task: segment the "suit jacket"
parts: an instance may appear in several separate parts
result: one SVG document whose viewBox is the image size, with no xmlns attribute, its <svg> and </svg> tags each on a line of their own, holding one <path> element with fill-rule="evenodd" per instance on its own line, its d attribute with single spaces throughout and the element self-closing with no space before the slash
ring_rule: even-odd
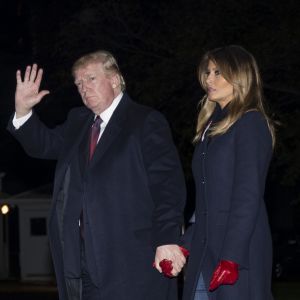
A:
<svg viewBox="0 0 300 300">
<path fill-rule="evenodd" d="M 207 289 L 213 273 L 220 260 L 230 260 L 239 264 L 239 280 L 233 285 L 225 285 L 208 294 L 210 300 L 272 300 L 271 289 L 272 245 L 266 209 L 263 198 L 266 176 L 272 152 L 271 137 L 266 121 L 258 111 L 248 111 L 224 134 L 210 138 L 207 134 L 204 140 L 197 143 L 193 159 L 193 171 L 196 187 L 196 222 L 187 230 L 185 244 L 191 251 L 187 269 L 183 300 L 193 300 L 197 283 L 200 273 L 202 273 Z M 221 119 L 226 113 L 226 109 L 223 111 L 217 106 L 212 119 Z"/>
<path fill-rule="evenodd" d="M 88 246 L 87 256 L 96 271 L 95 280 L 100 289 L 99 299 L 115 300 L 131 299 L 176 299 L 176 281 L 165 278 L 152 267 L 156 246 L 179 243 L 180 229 L 185 199 L 185 190 L 184 179 L 178 155 L 171 136 L 167 122 L 161 114 L 147 107 L 135 103 L 125 94 L 114 112 L 97 146 L 92 160 L 81 173 L 81 182 L 77 192 L 82 198 L 83 210 L 87 228 L 85 241 Z M 35 114 L 19 129 L 15 130 L 10 121 L 8 129 L 18 140 L 29 155 L 40 158 L 57 160 L 53 198 L 53 205 L 50 213 L 49 230 L 49 237 L 57 279 L 60 299 L 67 299 L 64 275 L 64 251 L 61 241 L 61 231 L 57 207 L 66 176 L 72 162 L 77 157 L 83 157 L 84 150 L 81 146 L 84 142 L 89 128 L 95 115 L 85 107 L 72 109 L 65 123 L 53 129 L 47 128 Z"/>
</svg>

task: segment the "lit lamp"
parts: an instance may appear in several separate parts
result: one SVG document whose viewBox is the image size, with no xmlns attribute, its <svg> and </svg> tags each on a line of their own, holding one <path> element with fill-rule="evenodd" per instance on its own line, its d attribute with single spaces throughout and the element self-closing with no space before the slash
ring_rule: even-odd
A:
<svg viewBox="0 0 300 300">
<path fill-rule="evenodd" d="M 10 208 L 7 204 L 3 204 L 1 207 L 1 213 L 4 215 L 8 214 L 10 210 Z"/>
</svg>

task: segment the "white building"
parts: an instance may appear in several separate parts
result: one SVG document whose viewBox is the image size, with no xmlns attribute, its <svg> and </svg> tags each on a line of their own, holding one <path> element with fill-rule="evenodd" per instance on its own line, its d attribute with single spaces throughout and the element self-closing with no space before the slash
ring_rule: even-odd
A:
<svg viewBox="0 0 300 300">
<path fill-rule="evenodd" d="M 0 214 L 0 279 L 8 279 L 12 278 L 19 279 L 23 281 L 33 280 L 50 281 L 54 280 L 54 273 L 50 254 L 47 234 L 48 218 L 51 200 L 51 186 L 47 185 L 33 190 L 22 193 L 6 199 L 0 199 L 0 206 L 7 204 L 10 210 L 7 214 Z"/>
</svg>

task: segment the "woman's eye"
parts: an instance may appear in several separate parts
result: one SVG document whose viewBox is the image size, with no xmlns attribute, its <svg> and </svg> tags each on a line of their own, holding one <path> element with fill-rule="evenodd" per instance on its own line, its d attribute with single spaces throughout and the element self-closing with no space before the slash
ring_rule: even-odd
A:
<svg viewBox="0 0 300 300">
<path fill-rule="evenodd" d="M 221 75 L 221 72 L 219 70 L 215 70 L 215 74 L 216 76 Z"/>
<path fill-rule="evenodd" d="M 205 77 L 208 77 L 210 73 L 211 72 L 207 71 L 204 73 Z"/>
</svg>

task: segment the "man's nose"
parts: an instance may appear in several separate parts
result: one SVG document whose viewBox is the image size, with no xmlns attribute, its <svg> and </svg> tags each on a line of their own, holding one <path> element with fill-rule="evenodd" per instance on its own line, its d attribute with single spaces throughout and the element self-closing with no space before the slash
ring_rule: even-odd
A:
<svg viewBox="0 0 300 300">
<path fill-rule="evenodd" d="M 81 93 L 84 93 L 82 94 L 86 93 L 87 87 L 85 82 L 82 82 L 80 86 L 80 89 L 79 89 Z"/>
</svg>

